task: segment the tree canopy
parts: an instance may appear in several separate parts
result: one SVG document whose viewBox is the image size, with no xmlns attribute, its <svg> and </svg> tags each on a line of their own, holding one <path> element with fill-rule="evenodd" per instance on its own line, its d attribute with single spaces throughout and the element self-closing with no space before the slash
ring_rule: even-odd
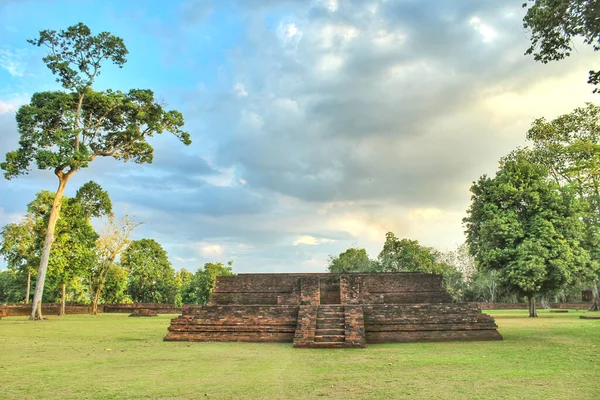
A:
<svg viewBox="0 0 600 400">
<path fill-rule="evenodd" d="M 536 316 L 534 295 L 546 293 L 559 288 L 570 282 L 579 271 L 590 264 L 590 256 L 583 246 L 586 228 L 580 218 L 582 208 L 571 187 L 561 187 L 549 179 L 546 167 L 530 162 L 528 151 L 519 150 L 501 160 L 499 170 L 494 178 L 483 176 L 471 186 L 471 205 L 464 220 L 467 236 L 467 242 L 480 270 L 497 270 L 501 281 L 512 290 L 528 297 L 530 305 L 530 316 Z"/>
<path fill-rule="evenodd" d="M 535 60 L 544 63 L 560 60 L 570 56 L 574 49 L 574 38 L 581 38 L 585 44 L 591 45 L 594 51 L 598 51 L 600 47 L 600 25 L 598 21 L 598 14 L 600 10 L 600 3 L 596 0 L 528 0 L 531 5 L 526 2 L 522 5 L 528 9 L 523 21 L 523 26 L 531 31 L 531 46 L 526 50 L 526 55 L 533 55 Z M 588 83 L 595 85 L 600 84 L 600 71 L 590 71 Z M 596 87 L 595 92 L 599 91 Z"/>
<path fill-rule="evenodd" d="M 593 257 L 589 268 L 584 269 L 580 278 L 585 281 L 593 281 L 594 304 L 591 308 L 597 310 L 600 306 L 598 291 L 598 281 L 600 277 L 600 107 L 589 103 L 585 107 L 581 107 L 568 114 L 562 115 L 551 121 L 542 118 L 536 119 L 526 137 L 533 143 L 535 161 L 545 166 L 558 184 L 567 184 L 573 187 L 579 198 L 587 208 L 582 216 L 586 229 L 586 238 L 583 244 Z"/>
<path fill-rule="evenodd" d="M 328 262 L 328 272 L 333 273 L 364 272 L 368 272 L 374 269 L 374 261 L 370 260 L 365 249 L 363 247 L 362 249 L 352 247 L 337 255 L 339 256 L 330 256 Z"/>
<path fill-rule="evenodd" d="M 398 239 L 393 232 L 388 232 L 382 250 L 378 256 L 376 270 L 379 272 L 410 272 L 443 273 L 443 266 L 437 262 L 433 249 L 420 245 L 417 240 L 404 239 Z"/>
<path fill-rule="evenodd" d="M 174 304 L 177 293 L 177 284 L 175 280 L 174 271 L 169 260 L 166 252 L 159 243 L 152 239 L 143 239 L 132 241 L 122 254 L 121 259 L 121 265 L 129 271 L 128 292 L 133 302 L 154 303 L 165 303 Z"/>
<path fill-rule="evenodd" d="M 32 165 L 43 170 L 52 170 L 58 179 L 59 183 L 49 216 L 43 250 L 41 255 L 31 319 L 41 319 L 41 303 L 51 247 L 54 241 L 54 230 L 60 214 L 61 199 L 70 177 L 77 171 L 88 166 L 96 157 L 111 157 L 119 160 L 140 163 L 151 163 L 153 158 L 153 149 L 147 138 L 168 131 L 186 145 L 191 144 L 190 135 L 182 129 L 184 122 L 182 114 L 175 110 L 164 110 L 160 102 L 156 101 L 153 92 L 147 89 L 132 89 L 127 92 L 109 90 L 95 91 L 92 86 L 106 60 L 121 68 L 125 62 L 128 51 L 121 39 L 105 31 L 94 36 L 86 25 L 81 23 L 59 31 L 47 30 L 41 31 L 38 38 L 28 41 L 33 45 L 46 47 L 48 52 L 43 60 L 67 92 L 55 91 L 34 93 L 29 104 L 22 106 L 15 116 L 20 137 L 18 149 L 7 153 L 5 162 L 0 163 L 6 178 L 11 179 L 29 171 Z"/>
</svg>

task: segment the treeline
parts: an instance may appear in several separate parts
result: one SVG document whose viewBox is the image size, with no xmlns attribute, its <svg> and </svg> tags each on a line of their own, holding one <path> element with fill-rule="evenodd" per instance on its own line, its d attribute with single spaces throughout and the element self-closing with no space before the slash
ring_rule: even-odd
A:
<svg viewBox="0 0 600 400">
<path fill-rule="evenodd" d="M 383 272 L 416 271 L 443 274 L 446 287 L 454 299 L 470 301 L 518 301 L 527 298 L 531 318 L 537 316 L 535 306 L 538 301 L 571 301 L 580 299 L 581 288 L 590 289 L 593 300 L 591 310 L 599 310 L 598 282 L 600 278 L 600 107 L 590 104 L 577 109 L 550 122 L 542 118 L 535 120 L 527 134 L 530 147 L 516 149 L 499 161 L 499 168 L 494 177 L 483 175 L 471 187 L 471 204 L 463 221 L 467 238 L 466 243 L 455 251 L 445 253 L 419 245 L 417 241 L 396 238 L 393 233 L 388 233 L 382 250 L 376 260 L 370 260 L 364 249 L 351 248 L 329 260 L 329 271 L 334 272 Z"/>
<path fill-rule="evenodd" d="M 455 302 L 490 302 L 511 303 L 526 302 L 527 298 L 514 290 L 504 282 L 498 271 L 477 267 L 476 260 L 470 252 L 468 245 L 464 243 L 449 251 L 440 251 L 434 248 L 421 245 L 417 240 L 401 239 L 397 238 L 394 233 L 388 232 L 382 249 L 377 258 L 371 260 L 364 248 L 352 247 L 336 256 L 330 254 L 328 262 L 328 271 L 334 273 L 363 272 L 367 273 L 388 272 L 415 272 L 434 273 L 443 275 L 444 286 Z M 538 300 L 542 304 L 553 302 L 582 302 L 582 290 L 591 288 L 592 282 L 588 281 L 577 281 L 570 284 L 539 296 Z"/>
<path fill-rule="evenodd" d="M 179 271 L 174 270 L 163 247 L 154 239 L 129 240 L 130 235 L 140 224 L 128 216 L 117 219 L 112 215 L 112 205 L 108 195 L 97 183 L 89 182 L 80 188 L 75 197 L 61 197 L 62 206 L 61 217 L 56 224 L 55 241 L 50 252 L 48 273 L 46 279 L 45 302 L 62 303 L 62 313 L 67 302 L 92 305 L 93 313 L 97 313 L 98 304 L 143 302 L 173 304 L 205 304 L 215 284 L 216 276 L 233 274 L 230 261 L 227 265 L 219 262 L 207 263 L 195 273 L 183 269 Z M 28 213 L 21 222 L 5 225 L 0 232 L 0 255 L 6 260 L 8 269 L 0 272 L 0 303 L 30 303 L 33 293 L 31 282 L 37 278 L 47 222 L 55 194 L 42 190 L 28 206 Z M 104 218 L 105 223 L 99 234 L 91 224 L 92 218 Z"/>
</svg>

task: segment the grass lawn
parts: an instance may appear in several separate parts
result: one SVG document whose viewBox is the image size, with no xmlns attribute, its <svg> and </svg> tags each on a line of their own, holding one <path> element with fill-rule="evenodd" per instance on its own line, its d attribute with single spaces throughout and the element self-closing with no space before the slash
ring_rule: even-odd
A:
<svg viewBox="0 0 600 400">
<path fill-rule="evenodd" d="M 371 345 L 364 349 L 294 349 L 291 344 L 251 343 L 185 343 L 163 342 L 171 316 L 163 315 L 153 318 L 128 318 L 126 314 L 103 314 L 96 317 L 84 315 L 60 317 L 50 316 L 48 321 L 31 323 L 24 317 L 8 317 L 0 320 L 0 399 L 136 399 L 154 398 L 177 399 L 302 399 L 324 398 L 347 399 L 479 399 L 600 399 L 600 320 L 579 320 L 584 311 L 571 311 L 565 315 L 540 311 L 540 318 L 528 319 L 524 311 L 489 311 L 495 317 L 505 341 Z"/>
</svg>

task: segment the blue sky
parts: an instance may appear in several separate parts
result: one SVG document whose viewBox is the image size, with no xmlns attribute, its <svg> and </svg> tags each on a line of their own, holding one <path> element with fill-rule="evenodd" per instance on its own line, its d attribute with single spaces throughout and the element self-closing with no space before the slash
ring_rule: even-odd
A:
<svg viewBox="0 0 600 400">
<path fill-rule="evenodd" d="M 109 191 L 118 217 L 127 213 L 146 223 L 136 230 L 134 238 L 153 237 L 166 248 L 175 267 L 194 271 L 208 261 L 233 261 L 236 272 L 324 272 L 329 254 L 337 254 L 352 246 L 364 247 L 376 258 L 388 231 L 446 251 L 463 242 L 461 221 L 469 204 L 470 183 L 485 173 L 494 173 L 499 158 L 524 142 L 525 134 L 534 117 L 552 118 L 594 99 L 586 80 L 595 56 L 583 44 L 571 59 L 545 66 L 524 55 L 529 36 L 522 26 L 522 1 L 476 0 L 437 1 L 429 0 L 312 0 L 233 0 L 161 1 L 0 1 L 0 154 L 16 149 L 18 138 L 13 115 L 35 92 L 59 88 L 41 60 L 45 53 L 26 42 L 44 29 L 62 29 L 82 21 L 95 32 L 108 31 L 123 38 L 130 52 L 123 70 L 106 65 L 94 88 L 101 89 L 151 88 L 169 107 L 182 111 L 194 143 L 187 148 L 167 134 L 153 139 L 156 160 L 150 165 L 125 164 L 109 159 L 98 160 L 71 180 L 66 195 L 73 194 L 81 184 L 93 179 Z M 0 225 L 19 221 L 38 190 L 56 190 L 57 180 L 49 171 L 37 171 L 10 181 L 0 180 Z"/>
</svg>

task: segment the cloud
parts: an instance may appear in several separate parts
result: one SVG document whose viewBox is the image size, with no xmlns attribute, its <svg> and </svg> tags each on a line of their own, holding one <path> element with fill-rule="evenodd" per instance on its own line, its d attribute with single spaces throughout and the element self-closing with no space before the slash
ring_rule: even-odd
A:
<svg viewBox="0 0 600 400">
<path fill-rule="evenodd" d="M 20 106 L 26 104 L 29 98 L 24 95 L 13 95 L 10 100 L 4 100 L 0 99 L 0 115 L 5 114 L 11 114 L 16 112 Z"/>
<path fill-rule="evenodd" d="M 24 60 L 27 51 L 18 49 L 19 50 L 0 49 L 0 67 L 8 72 L 11 76 L 16 77 L 22 78 L 24 75 L 26 67 L 26 64 Z"/>
<path fill-rule="evenodd" d="M 300 235 L 302 236 L 297 236 L 293 242 L 294 247 L 295 246 L 300 245 L 317 245 L 319 244 L 333 242 L 330 239 L 318 238 L 308 235 Z"/>
</svg>

